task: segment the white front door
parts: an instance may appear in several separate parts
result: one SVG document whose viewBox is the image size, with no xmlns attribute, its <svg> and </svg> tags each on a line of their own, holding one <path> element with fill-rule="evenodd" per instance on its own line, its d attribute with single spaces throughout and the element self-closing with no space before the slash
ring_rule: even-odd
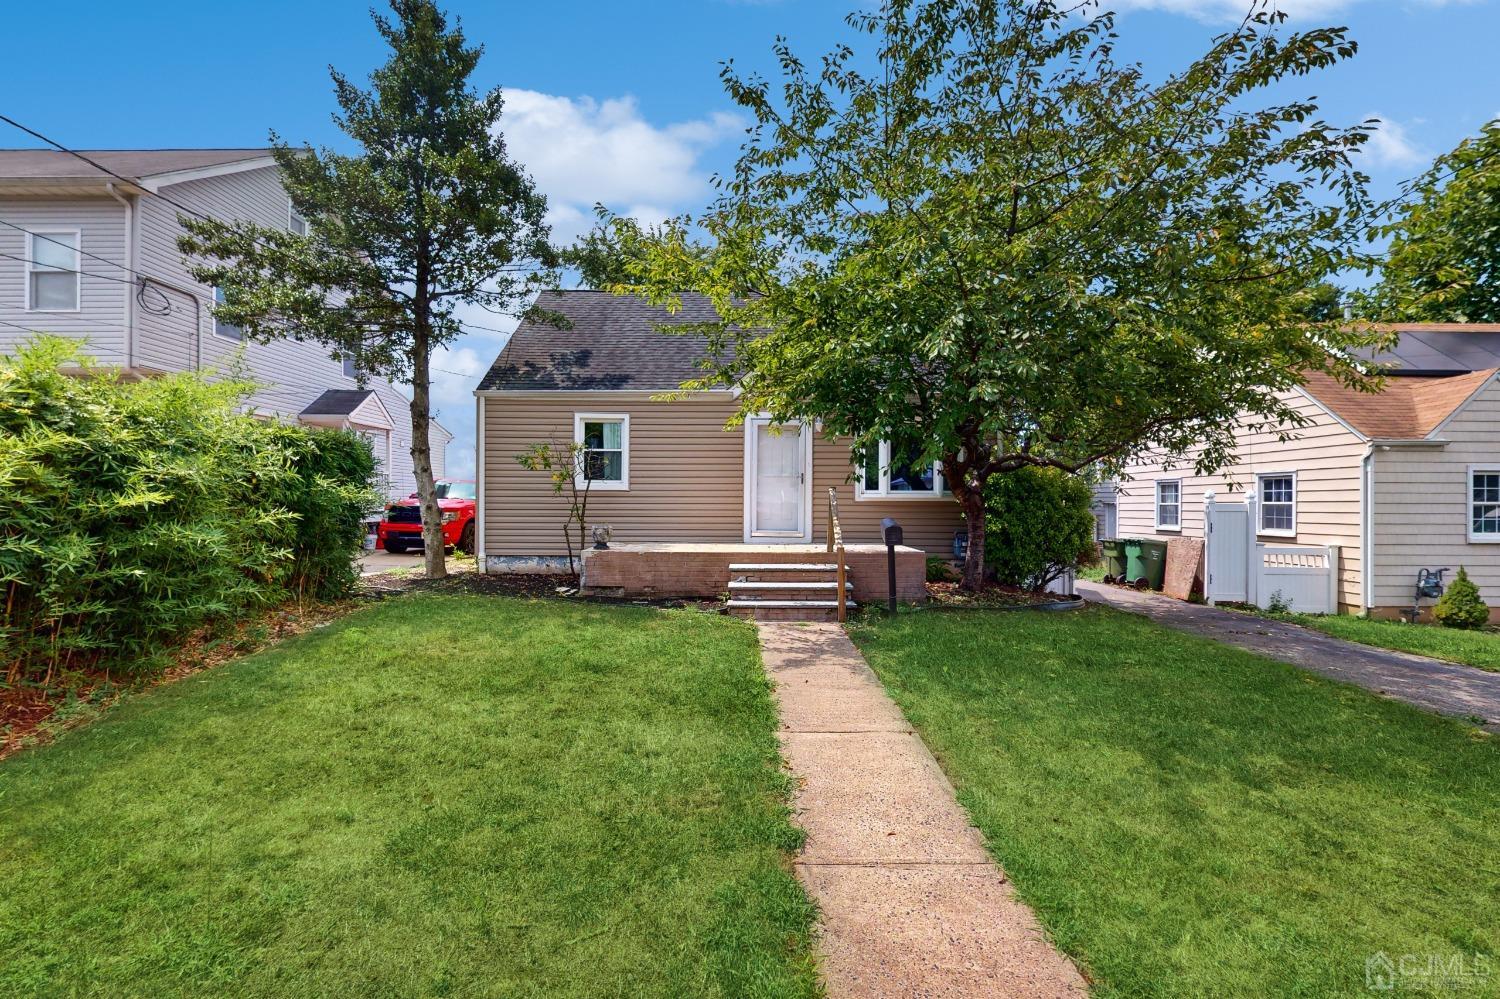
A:
<svg viewBox="0 0 1500 999">
<path fill-rule="evenodd" d="M 746 541 L 798 542 L 810 539 L 810 527 L 808 494 L 810 487 L 810 434 L 805 424 L 775 424 L 764 418 L 753 418 L 747 421 L 746 458 Z"/>
</svg>

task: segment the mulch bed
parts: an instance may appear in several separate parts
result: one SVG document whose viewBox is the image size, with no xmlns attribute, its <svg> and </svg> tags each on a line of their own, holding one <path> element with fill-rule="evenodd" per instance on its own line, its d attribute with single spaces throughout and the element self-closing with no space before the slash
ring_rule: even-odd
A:
<svg viewBox="0 0 1500 999">
<path fill-rule="evenodd" d="M 1027 608 L 1059 603 L 1071 599 L 1062 595 L 1053 593 L 1037 593 L 991 583 L 987 584 L 976 593 L 962 591 L 958 582 L 927 582 L 927 589 L 930 605 L 937 608 Z"/>
</svg>

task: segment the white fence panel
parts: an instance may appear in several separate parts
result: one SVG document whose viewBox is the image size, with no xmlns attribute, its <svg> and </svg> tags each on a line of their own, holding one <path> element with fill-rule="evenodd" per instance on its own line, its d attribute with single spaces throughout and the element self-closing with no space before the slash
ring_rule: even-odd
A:
<svg viewBox="0 0 1500 999">
<path fill-rule="evenodd" d="M 1251 602 L 1249 557 L 1252 538 L 1250 510 L 1248 504 L 1216 501 L 1213 492 L 1208 491 L 1205 504 L 1205 597 L 1209 605 L 1219 601 L 1245 603 Z"/>
<path fill-rule="evenodd" d="M 1257 573 L 1257 606 L 1267 608 L 1278 602 L 1298 613 L 1328 614 L 1337 612 L 1337 581 L 1340 550 L 1338 545 L 1318 548 L 1257 544 L 1255 558 Z"/>
<path fill-rule="evenodd" d="M 1219 502 L 1211 490 L 1205 496 L 1205 596 L 1208 603 L 1225 602 L 1246 603 L 1267 609 L 1277 598 L 1293 610 L 1304 613 L 1337 613 L 1340 546 L 1301 546 L 1258 544 L 1256 534 L 1257 504 L 1253 496 L 1242 502 Z"/>
</svg>

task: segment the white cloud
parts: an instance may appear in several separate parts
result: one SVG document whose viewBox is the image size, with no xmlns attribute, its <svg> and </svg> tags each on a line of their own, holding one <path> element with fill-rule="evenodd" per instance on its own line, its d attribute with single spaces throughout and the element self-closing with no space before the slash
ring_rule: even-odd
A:
<svg viewBox="0 0 1500 999">
<path fill-rule="evenodd" d="M 1252 0 L 1103 0 L 1102 7 L 1123 12 L 1131 10 L 1156 10 L 1188 16 L 1210 23 L 1221 23 L 1241 20 L 1251 8 Z M 1291 20 L 1304 21 L 1340 13 L 1366 0 L 1274 0 L 1275 7 L 1287 13 Z M 1475 2 L 1477 0 L 1411 0 L 1409 6 L 1438 7 Z"/>
<path fill-rule="evenodd" d="M 566 240 L 589 228 L 596 202 L 653 223 L 685 207 L 699 207 L 708 191 L 708 176 L 699 163 L 704 152 L 743 129 L 740 118 L 720 111 L 698 119 L 658 127 L 642 117 L 637 101 L 629 96 L 605 99 L 559 97 L 528 90 L 507 90 L 505 113 L 500 123 L 512 155 L 525 166 L 549 200 L 549 213 L 557 238 Z"/>
<path fill-rule="evenodd" d="M 1364 154 L 1370 157 L 1371 165 L 1377 167 L 1411 167 L 1426 163 L 1432 158 L 1431 154 L 1421 149 L 1410 137 L 1405 127 L 1396 121 L 1372 113 L 1366 117 L 1380 119 L 1363 148 Z"/>
<path fill-rule="evenodd" d="M 506 91 L 506 108 L 500 123 L 511 156 L 524 166 L 548 200 L 548 218 L 556 241 L 566 243 L 590 228 L 596 202 L 646 222 L 658 222 L 675 213 L 702 208 L 710 192 L 709 172 L 702 164 L 704 154 L 742 131 L 741 119 L 722 111 L 679 123 L 657 125 L 646 120 L 633 96 L 596 100 L 589 97 L 568 98 L 520 89 Z M 433 353 L 432 408 L 440 422 L 456 435 L 447 450 L 446 473 L 455 478 L 474 477 L 474 389 L 502 347 L 516 322 L 473 307 L 459 309 L 459 319 L 503 332 L 469 329 L 447 348 Z"/>
</svg>

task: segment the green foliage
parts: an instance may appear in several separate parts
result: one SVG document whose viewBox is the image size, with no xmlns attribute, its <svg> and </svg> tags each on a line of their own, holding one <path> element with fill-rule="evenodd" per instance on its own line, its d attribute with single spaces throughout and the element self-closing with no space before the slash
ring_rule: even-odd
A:
<svg viewBox="0 0 1500 999">
<path fill-rule="evenodd" d="M 1092 496 L 1089 486 L 1079 478 L 1056 469 L 1024 468 L 990 479 L 986 489 L 985 560 L 1001 583 L 1039 592 L 1071 567 L 1094 559 Z"/>
<path fill-rule="evenodd" d="M 444 562 L 429 445 L 431 353 L 462 333 L 457 307 L 473 304 L 496 314 L 526 314 L 537 289 L 554 284 L 557 260 L 545 219 L 546 203 L 523 168 L 509 157 L 500 125 L 504 97 L 498 88 L 479 95 L 469 83 L 484 49 L 468 45 L 462 30 L 430 0 L 392 0 L 393 20 L 375 15 L 375 26 L 390 48 L 389 59 L 371 74 L 370 89 L 361 89 L 340 72 L 331 70 L 339 112 L 335 120 L 360 151 L 353 155 L 286 144 L 273 134 L 271 143 L 289 197 L 310 228 L 306 237 L 246 221 L 231 224 L 185 217 L 181 250 L 198 261 L 193 276 L 224 291 L 216 314 L 260 341 L 285 337 L 319 341 L 356 362 L 358 369 L 413 385 L 413 455 L 430 575 L 442 575 Z"/>
<path fill-rule="evenodd" d="M 930 556 L 926 560 L 926 581 L 930 583 L 950 582 L 956 579 L 957 575 L 951 562 L 943 556 Z"/>
<path fill-rule="evenodd" d="M 1437 161 L 1413 188 L 1417 198 L 1403 210 L 1402 216 L 1385 230 L 1392 238 L 1380 283 L 1363 307 L 1372 317 L 1392 321 L 1443 321 L 1500 322 L 1500 121 L 1499 117 Z"/>
<path fill-rule="evenodd" d="M 1313 368 L 1358 381 L 1346 349 L 1378 341 L 1377 332 L 1307 319 L 1310 287 L 1359 261 L 1371 203 L 1353 158 L 1370 127 L 1334 128 L 1310 101 L 1263 102 L 1262 94 L 1351 57 L 1357 47 L 1342 28 L 1288 31 L 1280 14 L 1262 4 L 1189 66 L 1163 77 L 1115 60 L 1114 16 L 1042 0 L 892 0 L 848 17 L 871 50 L 842 46 L 816 63 L 776 44 L 782 78 L 774 84 L 725 66 L 726 91 L 755 121 L 736 167 L 706 212 L 652 229 L 615 219 L 627 290 L 667 304 L 684 288 L 709 294 L 723 321 L 678 328 L 708 336 L 718 363 L 704 383 L 737 386 L 741 413 L 766 412 L 779 419 L 816 417 L 863 451 L 880 439 L 938 461 L 970 524 L 969 585 L 982 571 L 983 486 L 990 476 L 1028 466 L 1113 470 L 1142 451 L 1184 456 L 1205 471 L 1229 460 L 1245 411 L 1253 424 L 1295 427 L 1304 421 L 1281 396 Z"/>
<path fill-rule="evenodd" d="M 1468 576 L 1465 568 L 1460 566 L 1456 575 L 1434 607 L 1433 614 L 1436 621 L 1445 627 L 1461 629 L 1475 629 L 1485 627 L 1489 621 L 1489 608 L 1482 599 L 1478 588 Z"/>
<path fill-rule="evenodd" d="M 358 538 L 348 527 L 370 506 L 373 457 L 364 441 L 265 422 L 235 412 L 249 385 L 180 375 L 127 383 L 108 375 L 80 379 L 60 374 L 59 367 L 84 363 L 73 343 L 48 337 L 34 341 L 12 358 L 0 359 L 0 506 L 0 584 L 5 588 L 0 648 L 9 683 L 100 660 L 135 660 L 209 620 L 295 592 L 329 597 L 348 588 Z"/>
</svg>

